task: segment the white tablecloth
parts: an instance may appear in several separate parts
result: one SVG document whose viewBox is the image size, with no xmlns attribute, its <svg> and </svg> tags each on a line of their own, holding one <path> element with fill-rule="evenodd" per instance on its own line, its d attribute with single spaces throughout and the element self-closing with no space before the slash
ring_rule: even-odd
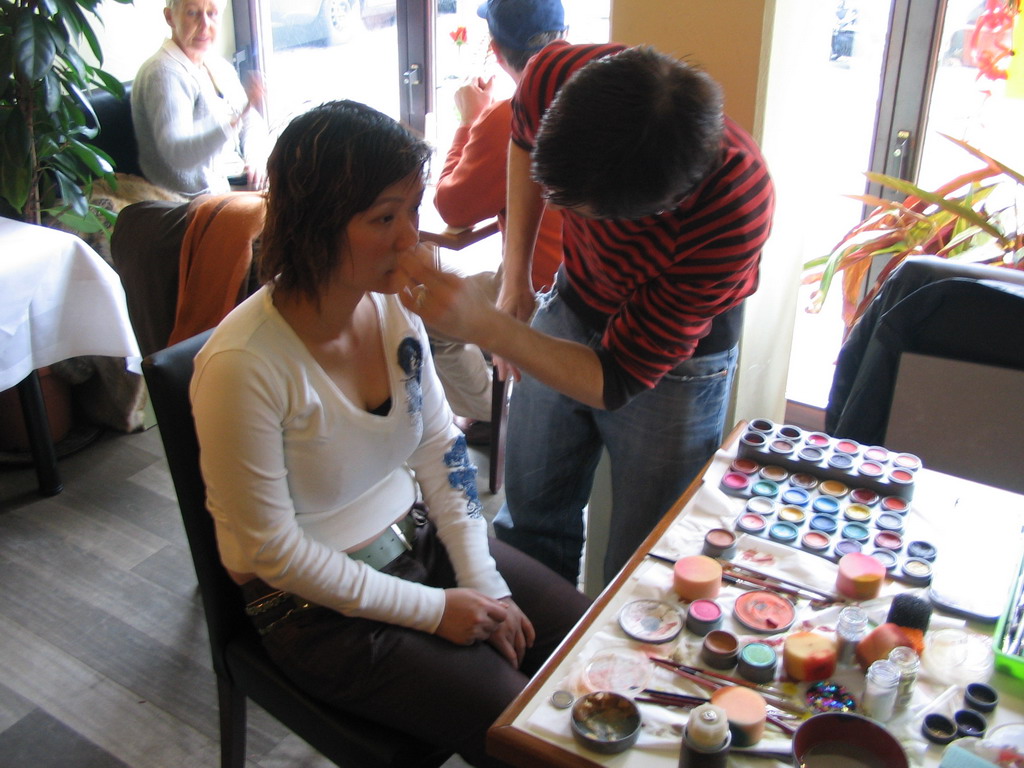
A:
<svg viewBox="0 0 1024 768">
<path fill-rule="evenodd" d="M 688 712 L 642 703 L 643 730 L 635 747 L 618 755 L 602 756 L 576 745 L 569 728 L 568 710 L 554 708 L 549 697 L 561 688 L 580 695 L 582 670 L 598 654 L 617 649 L 662 656 L 699 667 L 700 637 L 685 631 L 674 641 L 661 645 L 644 645 L 625 636 L 616 619 L 622 606 L 635 599 L 661 599 L 677 605 L 671 566 L 650 558 L 640 564 L 564 660 L 546 680 L 514 722 L 516 727 L 599 765 L 627 768 L 674 768 L 678 763 L 681 734 Z M 923 469 L 908 519 L 908 534 L 937 543 L 936 576 L 954 574 L 965 585 L 994 593 L 1002 606 L 1020 558 L 1024 497 Z M 672 558 L 700 553 L 705 532 L 714 527 L 732 528 L 746 501 L 722 493 L 718 483 L 735 455 L 735 445 L 718 451 L 702 486 L 654 548 L 656 553 Z M 928 744 L 919 732 L 924 712 L 936 711 L 949 715 L 961 705 L 963 688 L 922 671 L 909 709 L 885 724 L 904 746 L 913 766 L 936 766 L 943 748 Z M 829 592 L 835 589 L 837 566 L 831 560 L 760 537 L 742 536 L 734 560 Z M 1000 690 L 1001 702 L 989 718 L 989 728 L 1024 718 L 1024 702 L 1008 678 L 997 672 L 991 680 Z M 781 648 L 783 634 L 758 635 L 742 628 L 730 615 L 733 602 L 742 590 L 726 585 L 717 599 L 727 617 L 722 626 L 745 641 L 760 640 Z M 801 600 L 793 628 L 833 633 L 839 607 L 815 610 Z M 885 621 L 893 594 L 925 592 L 889 580 L 879 598 L 861 603 L 876 624 Z M 703 689 L 661 668 L 651 668 L 650 688 L 693 695 L 708 695 Z M 838 670 L 833 678 L 859 697 L 863 689 L 863 677 L 855 666 Z M 745 758 L 732 754 L 729 766 L 748 768 L 789 765 L 788 761 Z M 929 637 L 942 628 L 965 628 L 964 619 L 935 613 L 930 622 Z M 788 749 L 789 740 L 770 727 L 758 747 Z M 985 626 L 967 626 L 973 646 L 991 647 Z"/>
<path fill-rule="evenodd" d="M 128 369 L 139 373 L 141 360 L 138 346 L 128 316 L 124 292 L 117 274 L 96 252 L 75 235 L 0 217 L 0 334 L 0 391 L 15 386 L 34 370 L 71 357 L 97 355 L 126 358 Z"/>
</svg>

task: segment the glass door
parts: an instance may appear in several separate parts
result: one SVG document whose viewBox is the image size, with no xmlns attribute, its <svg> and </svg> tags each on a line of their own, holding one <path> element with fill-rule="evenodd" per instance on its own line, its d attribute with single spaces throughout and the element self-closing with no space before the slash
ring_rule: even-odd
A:
<svg viewBox="0 0 1024 768">
<path fill-rule="evenodd" d="M 1016 170 L 1024 169 L 1024 144 L 1021 140 L 1021 127 L 1024 123 L 1024 74 L 1019 57 L 1012 58 L 1012 51 L 1024 45 L 1024 28 L 1006 0 L 948 0 L 933 83 L 918 177 L 920 186 L 930 190 L 959 174 L 979 167 L 979 162 L 939 134 L 946 134 L 965 141 Z"/>
<path fill-rule="evenodd" d="M 766 136 L 766 142 L 777 148 L 769 159 L 780 195 L 780 213 L 792 205 L 801 222 L 799 259 L 801 263 L 829 252 L 838 239 L 862 218 L 862 205 L 846 196 L 864 192 L 864 172 L 871 166 L 891 18 L 896 0 L 833 0 L 827 4 L 812 1 L 783 3 L 792 23 L 787 23 L 790 51 L 785 89 L 769 98 L 783 101 L 790 119 L 775 123 L 785 135 Z M 813 286 L 802 286 L 798 296 L 786 399 L 817 407 L 825 406 L 842 334 L 840 292 L 834 284 L 824 307 L 817 313 L 808 313 Z"/>
</svg>

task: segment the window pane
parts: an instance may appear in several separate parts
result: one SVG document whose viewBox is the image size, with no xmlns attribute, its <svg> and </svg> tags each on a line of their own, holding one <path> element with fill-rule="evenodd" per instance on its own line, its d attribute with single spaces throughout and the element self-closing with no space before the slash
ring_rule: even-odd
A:
<svg viewBox="0 0 1024 768">
<path fill-rule="evenodd" d="M 801 218 L 801 263 L 828 253 L 837 240 L 862 218 L 862 204 L 844 196 L 863 193 L 872 145 L 890 12 L 891 0 L 835 0 L 827 5 L 810 2 L 785 3 L 794 11 L 794 23 L 799 25 L 798 37 L 789 48 L 789 65 L 778 81 L 786 85 L 770 92 L 776 108 L 788 115 L 787 120 L 773 122 L 783 134 L 766 139 L 776 148 L 770 163 L 780 193 L 779 212 L 796 203 L 791 213 Z M 825 307 L 817 314 L 806 313 L 812 286 L 802 286 L 798 301 L 786 398 L 817 407 L 826 405 L 836 356 L 842 340 L 841 289 L 838 280 L 833 283 Z M 798 192 L 799 202 L 784 199 L 787 190 Z"/>
<path fill-rule="evenodd" d="M 1014 169 L 1024 169 L 1024 145 L 1019 138 L 1024 119 L 1024 93 L 1020 84 L 1004 77 L 1013 47 L 1013 16 L 1006 3 L 980 2 L 976 0 L 949 0 L 943 30 L 939 64 L 936 71 L 918 179 L 921 186 L 931 190 L 961 173 L 980 168 L 982 163 L 938 134 L 942 133 L 964 140 Z"/>
<path fill-rule="evenodd" d="M 270 34 L 264 42 L 266 83 L 270 124 L 275 131 L 281 130 L 291 118 L 326 100 L 351 99 L 365 103 L 399 120 L 398 59 L 395 0 L 258 0 L 263 26 Z"/>
<path fill-rule="evenodd" d="M 450 145 L 459 121 L 459 116 L 454 103 L 454 92 L 473 77 L 495 78 L 495 99 L 509 98 L 514 90 L 514 84 L 510 77 L 500 69 L 489 49 L 489 36 L 486 22 L 476 14 L 481 0 L 438 0 L 435 48 L 435 114 L 427 119 L 427 138 L 443 153 Z M 609 16 L 610 0 L 563 0 L 568 30 L 567 38 L 572 42 L 607 42 L 609 33 Z"/>
</svg>

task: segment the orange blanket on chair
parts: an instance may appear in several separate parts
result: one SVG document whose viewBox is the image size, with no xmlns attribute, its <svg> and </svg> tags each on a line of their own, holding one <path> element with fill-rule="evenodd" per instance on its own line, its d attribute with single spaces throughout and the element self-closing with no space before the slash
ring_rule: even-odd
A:
<svg viewBox="0 0 1024 768">
<path fill-rule="evenodd" d="M 195 201 L 181 246 L 175 324 L 167 345 L 176 343 L 215 326 L 243 299 L 252 259 L 253 242 L 263 230 L 265 215 L 265 200 L 262 194 L 253 192 L 234 192 L 202 197 Z"/>
</svg>

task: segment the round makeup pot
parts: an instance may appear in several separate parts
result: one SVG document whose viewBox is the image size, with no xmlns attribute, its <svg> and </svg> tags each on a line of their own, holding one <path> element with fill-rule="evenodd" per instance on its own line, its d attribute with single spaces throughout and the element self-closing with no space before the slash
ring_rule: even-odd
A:
<svg viewBox="0 0 1024 768">
<path fill-rule="evenodd" d="M 964 697 L 964 702 L 967 707 L 976 711 L 984 713 L 990 712 L 994 710 L 998 703 L 998 694 L 996 690 L 987 684 L 977 682 L 966 685 Z"/>
<path fill-rule="evenodd" d="M 572 708 L 570 721 L 573 735 L 580 744 L 599 753 L 612 754 L 624 751 L 633 745 L 639 736 L 641 725 L 641 716 L 636 704 L 628 697 L 608 691 L 600 691 L 587 694 L 577 699 Z"/>
</svg>

